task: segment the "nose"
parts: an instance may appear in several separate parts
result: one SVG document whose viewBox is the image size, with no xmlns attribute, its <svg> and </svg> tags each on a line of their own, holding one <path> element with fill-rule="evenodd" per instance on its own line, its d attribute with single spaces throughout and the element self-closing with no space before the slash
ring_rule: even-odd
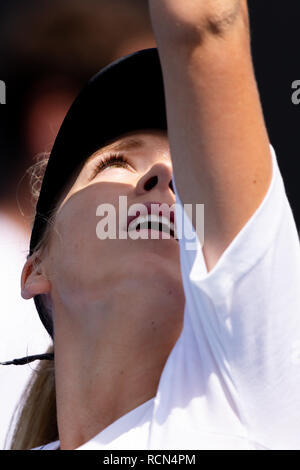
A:
<svg viewBox="0 0 300 470">
<path fill-rule="evenodd" d="M 169 189 L 175 194 L 172 182 L 172 168 L 171 164 L 161 162 L 153 165 L 138 181 L 136 188 L 136 194 L 140 195 L 150 191 L 155 188 L 160 191 L 165 191 Z"/>
</svg>

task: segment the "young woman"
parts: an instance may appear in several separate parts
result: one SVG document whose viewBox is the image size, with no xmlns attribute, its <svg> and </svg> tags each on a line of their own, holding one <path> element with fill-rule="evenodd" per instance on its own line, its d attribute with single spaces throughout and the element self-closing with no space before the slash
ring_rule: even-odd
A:
<svg viewBox="0 0 300 470">
<path fill-rule="evenodd" d="M 300 405 L 299 339 L 300 335 L 300 255 L 298 235 L 274 151 L 269 144 L 251 61 L 247 6 L 245 1 L 150 0 L 149 4 L 158 50 L 145 50 L 114 63 L 92 79 L 73 104 L 59 132 L 47 166 L 36 210 L 29 255 L 22 274 L 22 297 L 35 299 L 42 321 L 53 338 L 57 427 L 58 435 L 43 449 L 299 449 Z M 120 196 L 126 196 L 128 207 L 139 202 L 145 205 L 148 217 L 163 215 L 163 223 L 172 228 L 172 217 L 166 211 L 176 202 L 175 218 L 178 226 L 182 211 L 185 230 L 181 238 L 163 239 L 161 224 L 159 238 L 132 239 L 128 236 L 134 220 L 120 208 Z M 117 237 L 99 238 L 100 204 L 114 208 L 120 230 Z M 205 209 L 204 243 L 195 210 L 201 203 Z M 152 203 L 165 204 L 160 214 L 152 210 Z M 46 444 L 46 432 L 42 436 L 30 446 Z M 196 241 L 192 250 L 189 244 L 191 233 Z M 37 390 L 34 384 L 28 407 Z M 38 415 L 40 406 L 37 402 L 33 411 Z M 23 421 L 31 416 L 27 408 Z"/>
</svg>

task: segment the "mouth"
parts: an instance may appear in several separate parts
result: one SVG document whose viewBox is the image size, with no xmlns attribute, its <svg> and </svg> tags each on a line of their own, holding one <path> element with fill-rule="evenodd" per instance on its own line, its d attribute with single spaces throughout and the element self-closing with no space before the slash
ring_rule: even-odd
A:
<svg viewBox="0 0 300 470">
<path fill-rule="evenodd" d="M 138 232 L 145 230 L 163 232 L 170 235 L 173 238 L 175 238 L 175 228 L 174 224 L 169 221 L 166 217 L 162 217 L 155 215 L 147 215 L 145 216 L 140 216 L 135 219 L 130 223 L 128 228 L 128 232 L 135 230 Z"/>
<path fill-rule="evenodd" d="M 142 214 L 140 212 L 138 215 L 129 217 L 127 230 L 128 232 L 132 231 L 141 232 L 146 230 L 150 235 L 152 231 L 159 232 L 161 234 L 158 238 L 168 239 L 173 238 L 178 242 L 175 225 L 174 218 L 174 213 L 170 212 L 169 205 L 164 205 L 162 209 L 159 203 L 144 203 L 145 209 Z M 169 235 L 168 237 L 164 235 L 163 234 Z"/>
</svg>

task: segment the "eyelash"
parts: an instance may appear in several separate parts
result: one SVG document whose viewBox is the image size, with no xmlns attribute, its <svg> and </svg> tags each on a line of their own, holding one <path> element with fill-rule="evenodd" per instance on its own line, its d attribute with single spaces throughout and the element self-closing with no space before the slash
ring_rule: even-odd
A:
<svg viewBox="0 0 300 470">
<path fill-rule="evenodd" d="M 116 166 L 127 167 L 129 166 L 129 162 L 127 158 L 124 155 L 120 154 L 111 154 L 101 159 L 95 166 L 92 172 L 92 175 L 90 179 L 92 179 L 101 171 L 105 168 L 111 166 Z"/>
</svg>

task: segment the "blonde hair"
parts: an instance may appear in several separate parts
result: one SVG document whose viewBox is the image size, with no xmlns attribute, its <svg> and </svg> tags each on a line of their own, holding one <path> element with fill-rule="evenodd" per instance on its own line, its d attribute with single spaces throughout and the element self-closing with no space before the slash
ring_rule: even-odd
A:
<svg viewBox="0 0 300 470">
<path fill-rule="evenodd" d="M 58 432 L 56 410 L 55 375 L 52 361 L 45 360 L 40 362 L 37 368 L 33 373 L 23 393 L 20 401 L 14 413 L 11 424 L 17 419 L 10 447 L 10 450 L 28 450 L 48 443 L 59 439 Z M 48 348 L 47 352 L 53 352 L 53 345 Z"/>
<path fill-rule="evenodd" d="M 52 441 L 58 440 L 58 432 L 56 410 L 55 371 L 53 361 L 43 360 L 33 372 L 28 383 L 14 412 L 6 438 L 6 441 L 13 425 L 14 427 L 13 434 L 10 446 L 10 450 L 25 450 L 44 445 Z M 34 205 L 38 199 L 44 174 L 48 162 L 49 156 L 48 152 L 37 156 L 35 164 L 28 169 L 32 198 Z M 47 242 L 51 226 L 51 222 L 47 227 L 45 233 L 35 251 L 42 249 Z M 52 344 L 48 349 L 46 353 L 53 353 L 54 348 Z"/>
</svg>

